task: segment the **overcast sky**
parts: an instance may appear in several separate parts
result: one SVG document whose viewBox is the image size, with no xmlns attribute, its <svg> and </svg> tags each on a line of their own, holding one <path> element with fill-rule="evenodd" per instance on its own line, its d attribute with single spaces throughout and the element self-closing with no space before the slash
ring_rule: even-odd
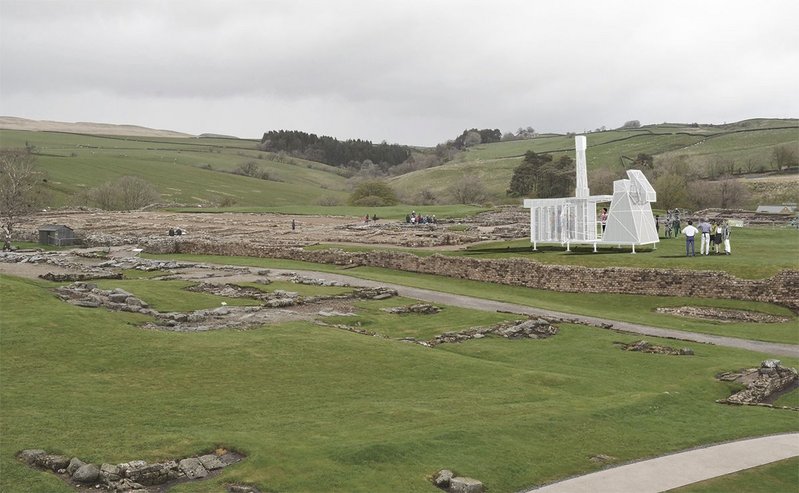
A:
<svg viewBox="0 0 799 493">
<path fill-rule="evenodd" d="M 499 128 L 503 133 L 530 126 L 541 132 L 563 132 L 618 127 L 627 121 L 724 123 L 755 117 L 799 117 L 799 3 L 795 0 L 544 1 L 398 0 L 177 1 L 119 0 L 0 0 L 0 115 L 46 120 L 133 124 L 197 134 L 206 132 L 258 138 L 269 129 L 294 129 L 337 137 L 429 146 L 454 138 L 467 128 Z"/>
</svg>

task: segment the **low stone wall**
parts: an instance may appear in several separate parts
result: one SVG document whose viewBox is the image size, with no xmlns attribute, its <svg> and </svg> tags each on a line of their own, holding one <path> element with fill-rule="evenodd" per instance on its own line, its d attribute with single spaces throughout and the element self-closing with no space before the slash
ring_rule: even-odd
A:
<svg viewBox="0 0 799 493">
<path fill-rule="evenodd" d="M 784 270 L 770 278 L 762 280 L 749 280 L 737 278 L 725 272 L 616 267 L 592 268 L 577 266 L 550 265 L 524 259 L 476 259 L 463 257 L 436 255 L 423 257 L 403 252 L 380 251 L 362 252 L 346 252 L 338 249 L 316 250 L 305 250 L 301 248 L 280 246 L 273 247 L 236 242 L 216 242 L 181 238 L 153 241 L 141 245 L 149 253 L 176 253 L 275 258 L 347 266 L 368 266 L 535 288 L 563 292 L 632 294 L 749 300 L 776 303 L 799 312 L 799 270 Z"/>
</svg>

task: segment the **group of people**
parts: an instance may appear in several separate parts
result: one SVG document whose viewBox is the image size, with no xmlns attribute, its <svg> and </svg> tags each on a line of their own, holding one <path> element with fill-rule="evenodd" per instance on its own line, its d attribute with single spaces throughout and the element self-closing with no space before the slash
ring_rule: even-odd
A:
<svg viewBox="0 0 799 493">
<path fill-rule="evenodd" d="M 420 224 L 436 224 L 436 215 L 428 216 L 423 216 L 413 211 L 410 214 L 406 215 L 405 221 L 407 224 L 411 224 L 415 225 Z"/>
<path fill-rule="evenodd" d="M 681 221 L 679 209 L 675 209 L 673 210 L 667 210 L 667 214 L 663 222 L 664 224 L 664 233 L 666 238 L 678 237 L 680 232 Z M 659 232 L 659 226 L 658 222 L 659 216 L 656 216 L 656 228 Z"/>
<path fill-rule="evenodd" d="M 693 226 L 693 222 L 689 219 L 688 224 L 682 231 L 686 238 L 686 256 L 695 256 L 694 246 L 696 233 L 701 235 L 700 251 L 700 255 L 710 255 L 711 245 L 713 245 L 715 254 L 719 254 L 721 245 L 724 244 L 724 255 L 731 255 L 731 251 L 730 238 L 731 232 L 728 220 L 715 221 L 711 223 L 704 218 L 701 218 L 698 227 Z"/>
</svg>

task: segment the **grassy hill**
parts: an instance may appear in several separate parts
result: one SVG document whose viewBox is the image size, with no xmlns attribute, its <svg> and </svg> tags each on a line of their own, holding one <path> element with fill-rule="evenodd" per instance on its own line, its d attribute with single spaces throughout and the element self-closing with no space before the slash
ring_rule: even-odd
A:
<svg viewBox="0 0 799 493">
<path fill-rule="evenodd" d="M 138 176 L 156 185 L 165 203 L 243 208 L 318 207 L 320 202 L 346 202 L 348 185 L 341 169 L 316 162 L 259 151 L 257 140 L 226 138 L 222 136 L 177 137 L 119 136 L 20 130 L 0 130 L 0 148 L 35 147 L 39 166 L 46 171 L 52 206 L 68 205 L 79 192 L 126 175 Z M 714 163 L 725 162 L 742 174 L 771 169 L 773 150 L 780 145 L 799 150 L 799 119 L 753 119 L 724 125 L 676 124 L 672 123 L 588 133 L 589 184 L 595 192 L 602 193 L 590 180 L 601 169 L 619 179 L 639 152 L 655 156 L 655 167 L 670 160 L 683 160 L 693 168 L 702 169 Z M 416 171 L 391 178 L 390 183 L 405 201 L 413 201 L 419 191 L 427 189 L 445 203 L 449 200 L 447 189 L 463 175 L 478 176 L 488 192 L 488 201 L 495 203 L 518 203 L 518 199 L 508 198 L 505 193 L 514 169 L 519 165 L 525 152 L 553 153 L 556 159 L 563 154 L 574 156 L 574 141 L 572 136 L 547 134 L 533 139 L 479 145 L 457 155 L 453 161 L 441 166 Z M 229 173 L 247 161 L 253 161 L 269 176 L 266 180 Z"/>
<path fill-rule="evenodd" d="M 708 125 L 662 124 L 645 126 L 638 129 L 624 129 L 588 133 L 587 163 L 590 175 L 603 167 L 622 178 L 631 161 L 641 152 L 655 157 L 655 166 L 667 159 L 686 158 L 689 165 L 699 167 L 717 161 L 731 162 L 735 170 L 743 173 L 771 169 L 771 159 L 774 148 L 784 145 L 799 147 L 799 119 L 754 119 L 726 125 Z M 564 154 L 574 157 L 574 137 L 547 135 L 531 139 L 479 145 L 469 149 L 451 162 L 439 167 L 415 171 L 392 179 L 392 184 L 396 189 L 411 190 L 429 189 L 439 196 L 444 196 L 451 183 L 464 175 L 477 175 L 487 189 L 493 201 L 506 202 L 505 191 L 509 184 L 514 168 L 520 164 L 525 152 L 552 153 L 557 158 Z M 519 199 L 509 199 L 515 203 Z"/>
<path fill-rule="evenodd" d="M 68 205 L 72 196 L 82 191 L 126 175 L 138 176 L 157 186 L 164 202 L 211 205 L 223 202 L 237 206 L 278 206 L 314 203 L 325 195 L 339 199 L 345 198 L 346 179 L 336 167 L 294 158 L 284 159 L 259 151 L 255 140 L 212 138 L 167 138 L 104 136 L 51 132 L 0 130 L 0 148 L 36 147 L 38 166 L 47 173 L 47 186 L 51 194 L 51 206 Z M 237 175 L 229 173 L 247 161 L 255 161 L 269 176 L 268 180 Z"/>
</svg>

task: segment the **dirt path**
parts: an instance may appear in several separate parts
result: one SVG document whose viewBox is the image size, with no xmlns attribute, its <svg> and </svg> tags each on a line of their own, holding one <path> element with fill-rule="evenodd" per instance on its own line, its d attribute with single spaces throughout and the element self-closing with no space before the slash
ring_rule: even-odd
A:
<svg viewBox="0 0 799 493">
<path fill-rule="evenodd" d="M 600 492 L 625 493 L 658 493 L 701 481 L 793 457 L 799 456 L 799 433 L 791 433 L 737 441 L 690 450 L 674 454 L 612 468 L 552 484 L 539 488 L 527 490 L 522 493 L 596 493 Z"/>
</svg>

